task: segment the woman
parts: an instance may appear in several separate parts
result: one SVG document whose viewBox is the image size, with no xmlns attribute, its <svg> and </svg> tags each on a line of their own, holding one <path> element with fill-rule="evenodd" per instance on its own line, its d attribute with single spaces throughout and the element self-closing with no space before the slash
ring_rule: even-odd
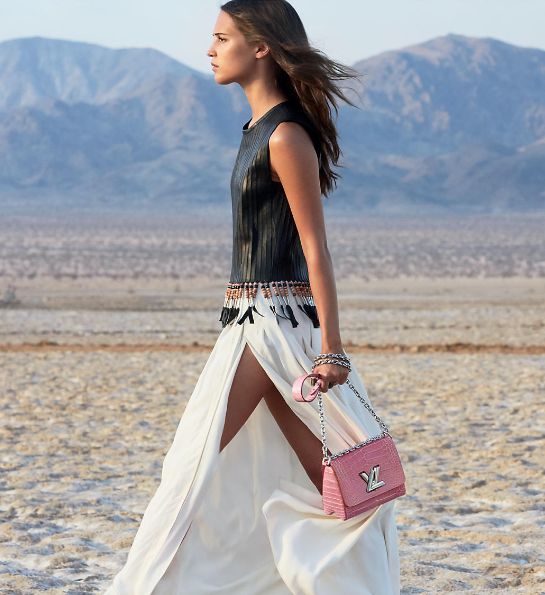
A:
<svg viewBox="0 0 545 595">
<path fill-rule="evenodd" d="M 303 26 L 293 7 L 284 0 L 233 0 L 221 6 L 209 52 L 217 84 L 240 83 L 251 107 L 252 117 L 242 128 L 242 139 L 231 180 L 233 212 L 233 253 L 231 273 L 220 318 L 223 328 L 192 393 L 163 464 L 161 482 L 145 512 L 125 564 L 106 594 L 162 595 L 219 593 L 237 595 L 289 594 L 310 595 L 399 594 L 399 565 L 393 500 L 346 522 L 324 513 L 321 500 L 322 448 L 317 400 L 303 404 L 294 400 L 290 391 L 295 378 L 312 370 L 316 356 L 326 353 L 337 354 L 337 362 L 315 365 L 325 398 L 327 436 L 332 453 L 379 433 L 379 427 L 345 384 L 349 371 L 343 362 L 333 267 L 327 246 L 321 195 L 329 193 L 337 175 L 331 171 L 340 154 L 330 110 L 336 96 L 348 101 L 332 81 L 358 75 L 310 47 Z M 352 364 L 350 379 L 360 393 L 366 395 L 363 383 Z"/>
</svg>

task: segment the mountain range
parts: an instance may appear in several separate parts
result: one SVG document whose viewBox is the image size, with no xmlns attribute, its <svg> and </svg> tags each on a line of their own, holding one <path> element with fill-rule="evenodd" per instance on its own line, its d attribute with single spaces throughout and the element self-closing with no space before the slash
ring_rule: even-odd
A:
<svg viewBox="0 0 545 595">
<path fill-rule="evenodd" d="M 252 117 L 249 105 L 239 85 L 217 85 L 212 74 L 199 72 L 154 49 L 112 49 L 92 44 L 31 36 L 0 42 L 0 202 L 6 209 L 89 208 L 113 207 L 170 209 L 230 206 L 229 180 L 240 141 L 242 124 Z M 545 51 L 514 46 L 495 39 L 450 34 L 411 46 L 382 53 L 350 65 L 364 75 L 360 81 L 348 83 L 346 91 L 356 106 L 340 105 L 337 122 L 342 150 L 338 186 L 326 202 L 327 206 L 382 212 L 500 212 L 545 210 Z"/>
</svg>

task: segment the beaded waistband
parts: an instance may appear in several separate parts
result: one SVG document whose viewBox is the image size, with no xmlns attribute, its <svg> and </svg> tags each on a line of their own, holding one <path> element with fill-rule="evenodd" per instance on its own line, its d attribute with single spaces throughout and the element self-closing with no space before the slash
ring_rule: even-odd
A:
<svg viewBox="0 0 545 595">
<path fill-rule="evenodd" d="M 233 323 L 240 313 L 241 300 L 245 298 L 249 305 L 236 322 L 241 325 L 247 318 L 252 325 L 254 321 L 253 313 L 263 316 L 256 308 L 255 299 L 259 290 L 268 303 L 270 309 L 277 318 L 284 318 L 290 320 L 293 327 L 297 327 L 299 323 L 295 317 L 292 305 L 296 306 L 310 318 L 315 328 L 320 326 L 317 311 L 312 294 L 309 281 L 284 280 L 286 281 L 268 281 L 228 282 L 224 302 L 219 320 L 222 322 L 222 327 Z M 296 303 L 291 300 L 292 296 Z"/>
</svg>

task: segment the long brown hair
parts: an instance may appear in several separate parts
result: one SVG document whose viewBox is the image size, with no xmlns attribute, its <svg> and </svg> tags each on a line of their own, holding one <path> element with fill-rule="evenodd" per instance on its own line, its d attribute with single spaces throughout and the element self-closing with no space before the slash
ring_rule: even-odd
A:
<svg viewBox="0 0 545 595">
<path fill-rule="evenodd" d="M 301 19 L 290 3 L 285 0 L 230 0 L 219 7 L 231 16 L 249 44 L 264 43 L 268 46 L 275 65 L 277 86 L 290 100 L 296 100 L 314 125 L 319 140 L 320 176 L 321 193 L 326 197 L 336 185 L 339 175 L 332 170 L 332 166 L 338 166 L 338 161 L 342 152 L 338 143 L 338 133 L 332 115 L 332 107 L 338 117 L 337 97 L 355 107 L 335 81 L 353 78 L 357 78 L 362 75 L 358 71 L 331 59 L 318 49 L 311 46 Z"/>
</svg>

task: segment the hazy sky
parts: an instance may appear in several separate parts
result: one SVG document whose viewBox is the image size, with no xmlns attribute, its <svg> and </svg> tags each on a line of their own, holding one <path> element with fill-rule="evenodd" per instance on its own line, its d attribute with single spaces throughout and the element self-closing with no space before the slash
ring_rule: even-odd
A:
<svg viewBox="0 0 545 595">
<path fill-rule="evenodd" d="M 366 0 L 292 0 L 292 4 L 301 16 L 311 43 L 331 56 L 348 64 L 383 51 L 398 48 L 449 33 L 480 37 L 492 37 L 521 46 L 545 49 L 545 0 L 383 0 L 371 2 Z M 206 53 L 221 2 L 217 0 L 8 0 L 0 0 L 0 41 L 19 37 L 40 36 L 90 42 L 114 48 L 127 47 L 154 47 L 192 67 L 210 73 L 209 60 Z"/>
</svg>

